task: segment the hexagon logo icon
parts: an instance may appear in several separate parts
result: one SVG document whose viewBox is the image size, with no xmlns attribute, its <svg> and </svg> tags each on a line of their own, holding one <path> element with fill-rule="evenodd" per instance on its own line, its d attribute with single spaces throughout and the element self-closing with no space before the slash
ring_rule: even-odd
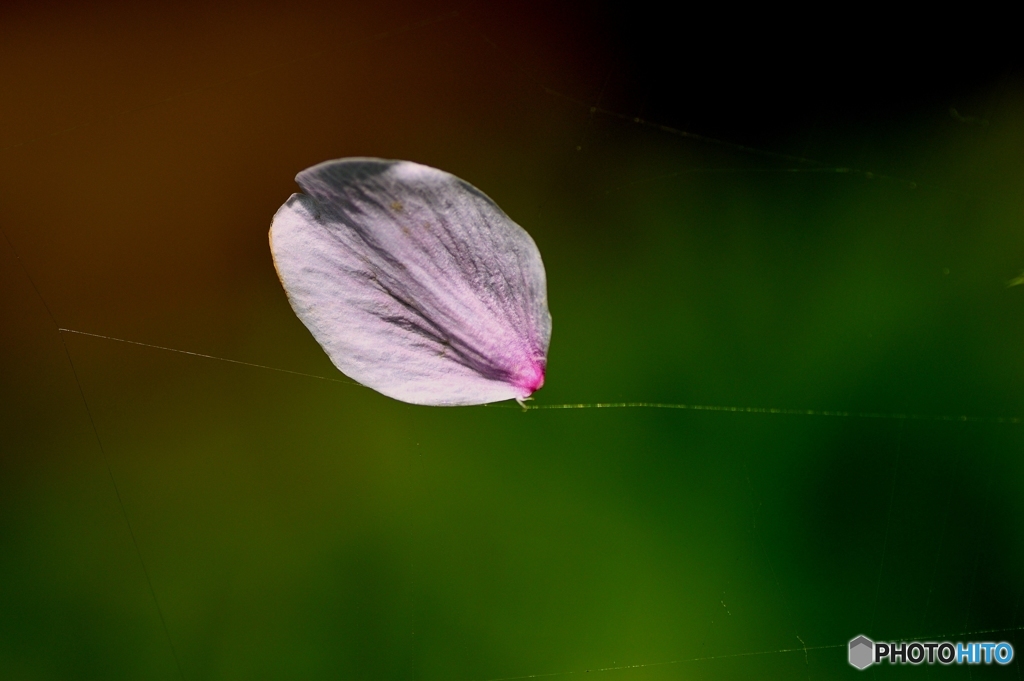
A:
<svg viewBox="0 0 1024 681">
<path fill-rule="evenodd" d="M 849 663 L 857 669 L 862 670 L 873 664 L 873 641 L 862 635 L 857 637 L 849 642 Z"/>
</svg>

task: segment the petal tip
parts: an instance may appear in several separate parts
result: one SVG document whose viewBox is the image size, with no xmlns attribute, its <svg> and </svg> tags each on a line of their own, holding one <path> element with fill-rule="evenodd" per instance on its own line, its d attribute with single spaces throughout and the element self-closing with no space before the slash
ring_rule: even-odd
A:
<svg viewBox="0 0 1024 681">
<path fill-rule="evenodd" d="M 528 397 L 538 390 L 543 386 L 545 378 L 545 366 L 541 363 L 535 361 L 524 371 L 518 376 L 515 382 L 516 386 L 524 391 L 523 397 Z"/>
</svg>

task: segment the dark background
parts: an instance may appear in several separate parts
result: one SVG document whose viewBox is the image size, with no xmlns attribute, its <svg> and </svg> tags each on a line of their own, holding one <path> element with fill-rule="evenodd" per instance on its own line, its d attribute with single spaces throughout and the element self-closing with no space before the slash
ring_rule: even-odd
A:
<svg viewBox="0 0 1024 681">
<path fill-rule="evenodd" d="M 1024 270 L 1024 83 L 1008 20 L 963 8 L 896 21 L 881 10 L 840 6 L 818 14 L 682 6 L 683 22 L 645 5 L 380 4 L 5 3 L 0 11 L 0 472 L 0 676 L 6 679 L 214 678 L 497 679 L 590 674 L 608 679 L 853 677 L 845 652 L 851 637 L 1019 641 L 1022 595 L 1024 287 L 1007 285 Z M 636 402 L 814 411 L 817 415 L 644 408 L 522 411 L 514 405 L 445 409 L 404 406 L 364 388 L 159 349 L 170 348 L 342 380 L 288 306 L 271 264 L 265 233 L 299 170 L 327 159 L 359 155 L 408 159 L 446 169 L 482 188 L 535 237 L 547 265 L 554 330 L 547 381 L 535 404 Z M 876 675 L 1019 676 L 1017 663 L 1007 668 L 875 668 Z"/>
</svg>

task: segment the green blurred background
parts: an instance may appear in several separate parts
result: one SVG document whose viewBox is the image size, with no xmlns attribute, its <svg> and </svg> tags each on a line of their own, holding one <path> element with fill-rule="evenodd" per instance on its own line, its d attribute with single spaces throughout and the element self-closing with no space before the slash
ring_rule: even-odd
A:
<svg viewBox="0 0 1024 681">
<path fill-rule="evenodd" d="M 1013 64 L 917 44 L 917 61 L 838 55 L 827 32 L 794 42 L 754 17 L 739 31 L 701 15 L 681 28 L 638 7 L 461 4 L 4 4 L 0 17 L 0 223 L 10 243 L 0 244 L 0 674 L 3 679 L 441 679 L 462 681 L 592 675 L 597 679 L 855 678 L 845 656 L 849 638 L 1019 641 L 1024 619 L 1024 424 L 635 409 L 521 411 L 507 405 L 452 409 L 409 407 L 364 388 L 64 332 L 88 412 L 63 347 L 59 327 L 341 379 L 290 309 L 271 265 L 266 230 L 300 170 L 326 159 L 360 155 L 407 159 L 443 168 L 479 186 L 535 237 L 546 263 L 554 330 L 547 381 L 536 404 L 628 401 L 986 417 L 1024 417 L 1024 286 L 1006 286 L 1024 270 L 1024 82 Z M 1020 677 L 1017 663 L 1008 668 L 873 668 L 872 676 Z"/>
</svg>

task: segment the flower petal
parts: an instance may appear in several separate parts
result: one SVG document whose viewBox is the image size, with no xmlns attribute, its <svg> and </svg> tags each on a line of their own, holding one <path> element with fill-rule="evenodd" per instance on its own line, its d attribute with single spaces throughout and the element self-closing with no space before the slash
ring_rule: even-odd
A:
<svg viewBox="0 0 1024 681">
<path fill-rule="evenodd" d="M 545 273 L 539 252 L 531 237 L 478 189 L 448 173 L 415 163 L 364 158 L 328 161 L 303 171 L 295 178 L 305 194 L 294 194 L 275 215 L 269 236 L 274 263 L 293 309 L 340 370 L 357 381 L 395 399 L 423 405 L 467 405 L 526 398 L 542 385 L 552 324 L 547 306 Z"/>
</svg>

